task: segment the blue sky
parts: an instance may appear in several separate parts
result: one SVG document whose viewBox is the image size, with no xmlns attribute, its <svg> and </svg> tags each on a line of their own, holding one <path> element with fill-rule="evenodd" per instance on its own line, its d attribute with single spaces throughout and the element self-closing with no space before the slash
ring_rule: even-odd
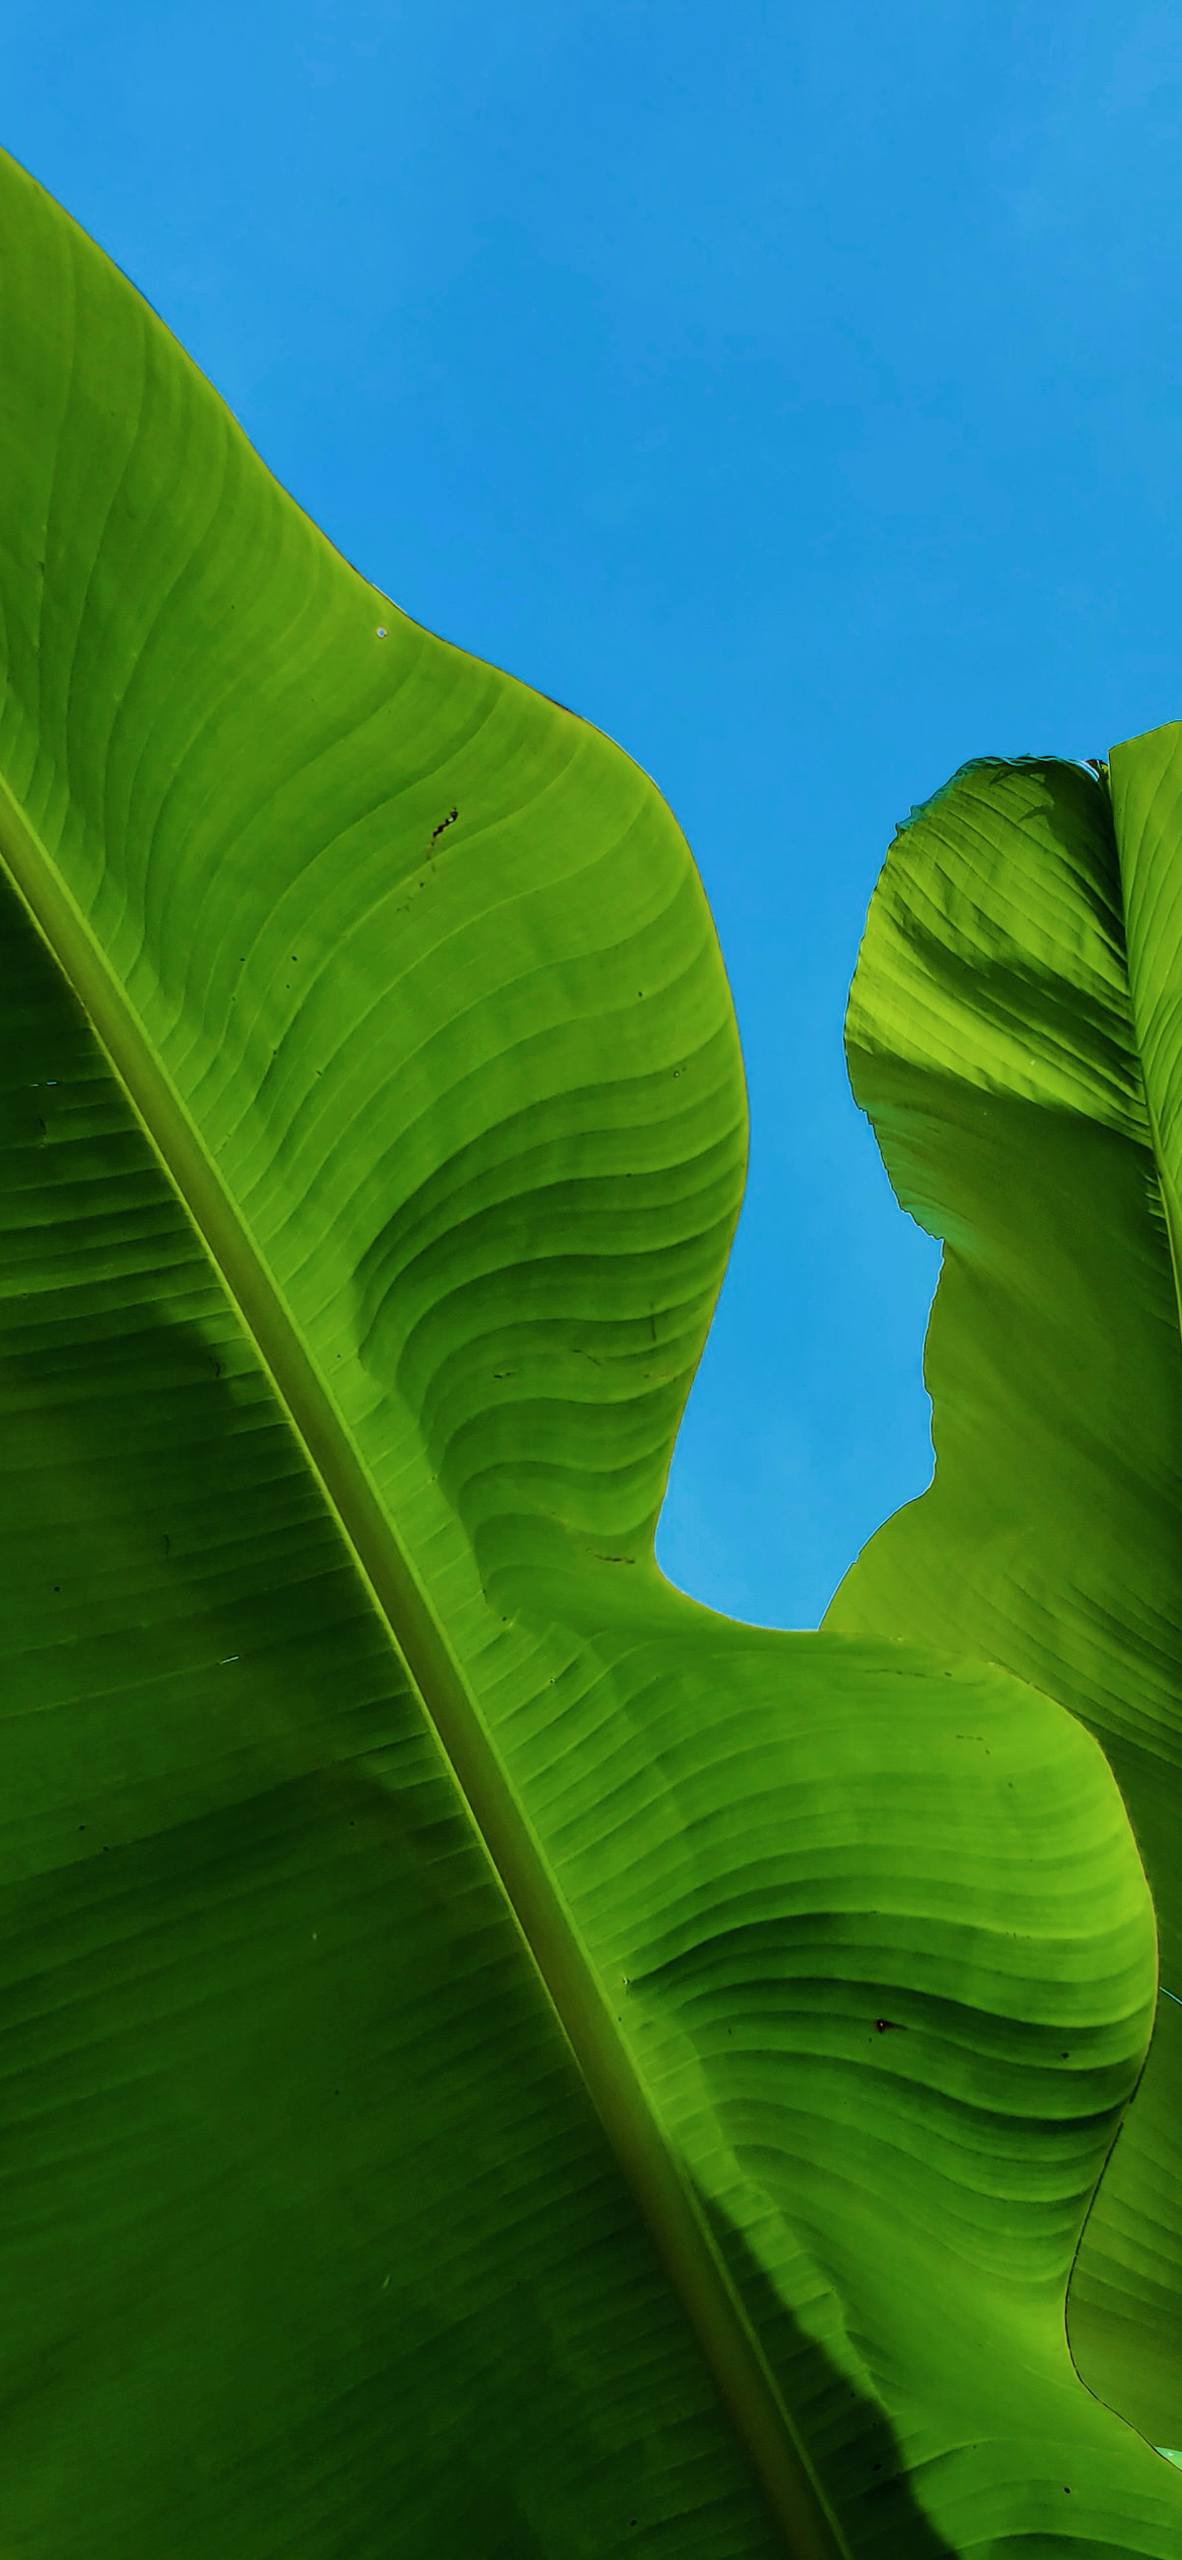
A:
<svg viewBox="0 0 1182 2560">
<path fill-rule="evenodd" d="M 936 1251 L 897 1211 L 844 1079 L 840 1020 L 870 890 L 896 819 L 973 752 L 1090 754 L 1178 712 L 1182 426 L 1182 18 L 1176 9 L 1042 0 L 833 0 L 829 8 L 675 0 L 415 0 L 241 0 L 78 9 L 48 1 L 6 27 L 3 139 L 125 266 L 229 400 L 271 466 L 349 555 L 417 618 L 542 687 L 614 734 L 658 779 L 693 843 L 721 933 L 742 1029 L 752 1106 L 751 1182 L 732 1267 L 675 1462 L 659 1553 L 674 1579 L 736 1615 L 812 1624 L 865 1536 L 931 1472 L 920 1354 Z"/>
</svg>

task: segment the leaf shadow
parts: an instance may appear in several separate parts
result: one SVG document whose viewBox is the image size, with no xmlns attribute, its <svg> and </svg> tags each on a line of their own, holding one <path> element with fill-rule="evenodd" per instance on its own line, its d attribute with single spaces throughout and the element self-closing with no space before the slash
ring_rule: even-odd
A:
<svg viewBox="0 0 1182 2560">
<path fill-rule="evenodd" d="M 917 2501 L 897 2437 L 881 2405 L 855 2385 L 820 2340 L 810 2335 L 770 2278 L 742 2230 L 721 2205 L 698 2189 L 697 2198 L 737 2295 L 765 2351 L 774 2381 L 799 2428 L 809 2463 L 837 2519 L 844 2540 L 839 2548 L 857 2552 L 860 2560 L 958 2560 L 954 2548 L 943 2539 Z"/>
</svg>

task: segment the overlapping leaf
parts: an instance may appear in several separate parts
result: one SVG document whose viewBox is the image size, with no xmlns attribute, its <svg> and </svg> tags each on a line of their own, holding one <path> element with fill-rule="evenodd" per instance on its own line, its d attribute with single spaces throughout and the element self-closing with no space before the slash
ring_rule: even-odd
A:
<svg viewBox="0 0 1182 2560">
<path fill-rule="evenodd" d="M 1005 1673 L 874 1640 L 776 1636 L 714 1619 L 662 1583 L 651 1541 L 676 1424 L 717 1288 L 741 1187 L 745 1109 L 724 972 L 688 853 L 652 787 L 599 734 L 400 618 L 300 518 L 144 305 L 27 179 L 0 173 L 3 1255 L 0 1306 L 6 1662 L 3 1917 L 5 2532 L 36 2560 L 323 2560 L 720 2555 L 1171 2554 L 1182 2517 L 1172 2470 L 1081 2388 L 1066 2352 L 1062 2296 L 1088 2199 L 1142 2058 L 1154 1993 L 1153 1917 L 1108 1766 L 1079 1723 Z"/>
<path fill-rule="evenodd" d="M 1075 2356 L 1092 2386 L 1162 2444 L 1177 2442 L 1182 2406 L 1182 1918 L 1178 1887 L 1182 1815 L 1182 1355 L 1173 1236 L 1178 1231 L 1182 732 L 1174 727 L 1117 750 L 1107 777 L 1062 763 L 972 766 L 914 818 L 893 847 L 872 908 L 847 1024 L 851 1071 L 900 1197 L 948 1245 L 927 1347 L 938 1465 L 931 1490 L 884 1527 L 845 1580 L 826 1623 L 955 1643 L 1011 1668 L 1069 1706 L 1098 1735 L 1122 1784 L 1153 1888 L 1161 1933 L 1163 1996 L 1148 2067 L 1083 2239 L 1068 2311 Z"/>
</svg>

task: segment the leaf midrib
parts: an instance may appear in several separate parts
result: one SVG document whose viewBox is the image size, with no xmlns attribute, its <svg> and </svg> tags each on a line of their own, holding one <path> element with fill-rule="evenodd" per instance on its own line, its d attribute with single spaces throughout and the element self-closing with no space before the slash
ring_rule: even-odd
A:
<svg viewBox="0 0 1182 2560">
<path fill-rule="evenodd" d="M 442 1629 L 292 1315 L 88 923 L 4 778 L 0 775 L 0 861 L 31 921 L 82 1007 L 136 1118 L 225 1288 L 316 1477 L 455 1781 L 456 1789 L 709 2367 L 717 2389 L 794 2560 L 850 2560 L 850 2551 L 712 2238 L 690 2181 L 666 2142 L 549 1862 L 511 1787 Z"/>
</svg>

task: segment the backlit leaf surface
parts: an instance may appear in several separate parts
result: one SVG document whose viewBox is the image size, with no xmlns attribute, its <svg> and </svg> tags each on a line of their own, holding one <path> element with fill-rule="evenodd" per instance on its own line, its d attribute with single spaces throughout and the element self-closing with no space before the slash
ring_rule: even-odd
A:
<svg viewBox="0 0 1182 2560">
<path fill-rule="evenodd" d="M 873 1639 L 781 1636 L 714 1618 L 662 1581 L 652 1543 L 674 1433 L 717 1290 L 742 1188 L 746 1112 L 728 989 L 692 861 L 653 786 L 594 729 L 415 627 L 344 564 L 269 478 L 230 418 L 130 287 L 27 178 L 0 170 L 0 969 L 0 1343 L 6 1767 L 0 1896 L 4 2539 L 32 2560 L 599 2560 L 629 2549 L 679 2560 L 1177 2553 L 1182 2491 L 1170 2467 L 1079 2385 L 1063 2335 L 1063 2291 L 1089 2197 L 1143 2058 L 1155 1991 L 1153 1914 L 1119 1792 L 1083 1726 L 1004 1672 Z"/>
</svg>

